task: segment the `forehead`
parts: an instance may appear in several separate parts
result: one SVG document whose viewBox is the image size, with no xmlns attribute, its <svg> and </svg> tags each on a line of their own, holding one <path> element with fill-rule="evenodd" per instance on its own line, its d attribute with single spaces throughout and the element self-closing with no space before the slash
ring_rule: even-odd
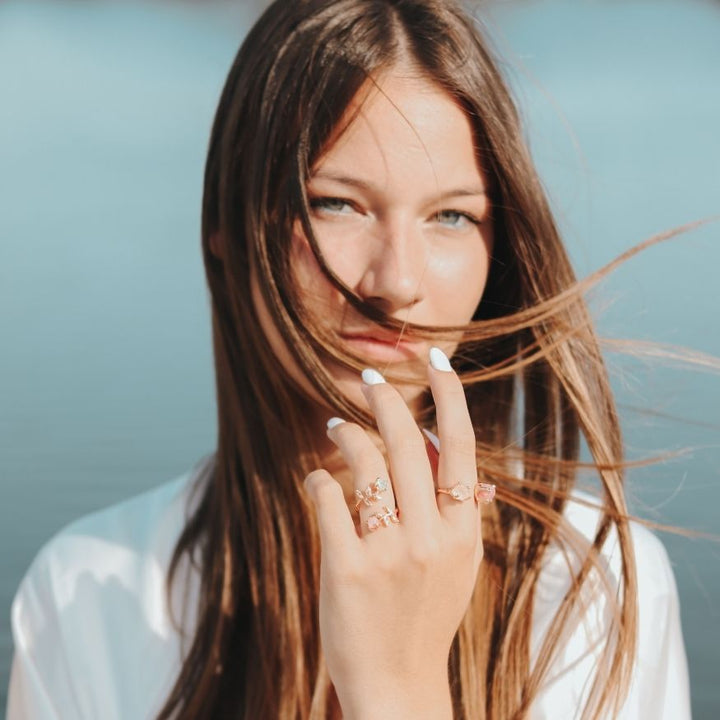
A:
<svg viewBox="0 0 720 720">
<path fill-rule="evenodd" d="M 480 176 L 472 125 L 466 113 L 454 98 L 433 80 L 407 69 L 391 69 L 374 81 L 367 81 L 350 103 L 324 150 L 314 165 L 313 172 L 352 172 L 412 183 L 429 180 L 444 183 Z"/>
</svg>

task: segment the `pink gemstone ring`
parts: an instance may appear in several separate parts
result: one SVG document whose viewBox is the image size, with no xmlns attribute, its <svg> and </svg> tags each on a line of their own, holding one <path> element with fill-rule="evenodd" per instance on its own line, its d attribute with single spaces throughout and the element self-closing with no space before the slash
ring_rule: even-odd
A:
<svg viewBox="0 0 720 720">
<path fill-rule="evenodd" d="M 370 531 L 374 531 L 381 527 L 387 527 L 391 524 L 399 524 L 398 510 L 396 508 L 391 511 L 387 506 L 383 506 L 383 512 L 377 512 L 370 516 L 367 521 L 367 526 Z"/>
<path fill-rule="evenodd" d="M 466 501 L 474 497 L 475 501 L 479 503 L 488 504 L 494 499 L 495 493 L 495 485 L 479 482 L 475 484 L 474 488 L 467 484 L 459 483 L 450 488 L 437 488 L 435 492 L 448 495 L 457 501 L 462 502 Z"/>
<path fill-rule="evenodd" d="M 459 483 L 451 488 L 437 488 L 436 492 L 449 495 L 454 499 L 460 502 L 463 502 L 472 498 L 473 496 L 473 490 L 471 486 L 463 483 Z"/>
</svg>

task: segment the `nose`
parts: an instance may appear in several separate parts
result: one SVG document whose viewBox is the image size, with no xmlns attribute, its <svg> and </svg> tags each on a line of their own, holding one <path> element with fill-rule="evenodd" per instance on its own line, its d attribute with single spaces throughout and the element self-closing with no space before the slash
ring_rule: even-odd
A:
<svg viewBox="0 0 720 720">
<path fill-rule="evenodd" d="M 365 300 L 374 304 L 387 314 L 410 307 L 423 300 L 428 257 L 422 231 L 410 220 L 397 219 L 379 224 L 379 232 L 368 244 L 367 254 L 364 260 L 364 267 L 357 289 L 358 294 Z"/>
</svg>

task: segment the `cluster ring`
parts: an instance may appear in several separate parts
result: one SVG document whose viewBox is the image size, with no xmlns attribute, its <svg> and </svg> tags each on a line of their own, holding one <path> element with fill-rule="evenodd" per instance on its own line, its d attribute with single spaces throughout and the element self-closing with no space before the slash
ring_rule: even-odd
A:
<svg viewBox="0 0 720 720">
<path fill-rule="evenodd" d="M 366 524 L 367 528 L 372 532 L 382 527 L 387 527 L 393 524 L 399 524 L 398 509 L 396 508 L 390 510 L 386 504 L 381 512 L 374 513 L 367 519 Z"/>
<path fill-rule="evenodd" d="M 366 487 L 364 491 L 355 489 L 355 496 L 357 501 L 354 507 L 355 512 L 358 512 L 361 505 L 371 506 L 372 504 L 380 501 L 382 493 L 388 489 L 388 482 L 385 478 L 378 476 L 375 480 Z"/>
</svg>

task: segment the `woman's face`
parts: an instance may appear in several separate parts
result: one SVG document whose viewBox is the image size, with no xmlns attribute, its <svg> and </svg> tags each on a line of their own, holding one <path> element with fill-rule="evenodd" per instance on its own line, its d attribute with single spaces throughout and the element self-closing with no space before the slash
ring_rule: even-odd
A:
<svg viewBox="0 0 720 720">
<path fill-rule="evenodd" d="M 343 282 L 364 299 L 402 322 L 443 326 L 462 325 L 471 320 L 485 288 L 493 239 L 486 177 L 477 162 L 471 126 L 461 107 L 435 83 L 409 70 L 394 69 L 384 74 L 376 84 L 363 89 L 346 113 L 346 119 L 358 113 L 315 163 L 308 187 L 312 226 L 325 260 Z M 349 350 L 366 358 L 367 365 L 385 372 L 394 366 L 425 380 L 430 341 L 409 342 L 378 327 L 354 310 L 324 276 L 298 222 L 292 238 L 292 260 L 307 308 L 323 323 L 339 334 Z M 294 364 L 254 286 L 253 292 L 264 330 L 287 372 L 317 401 L 323 404 Z M 359 374 L 329 359 L 328 368 L 341 391 L 360 406 L 365 406 Z M 398 387 L 412 408 L 424 389 L 410 384 Z M 441 344 L 450 357 L 457 346 L 457 342 Z"/>
</svg>

